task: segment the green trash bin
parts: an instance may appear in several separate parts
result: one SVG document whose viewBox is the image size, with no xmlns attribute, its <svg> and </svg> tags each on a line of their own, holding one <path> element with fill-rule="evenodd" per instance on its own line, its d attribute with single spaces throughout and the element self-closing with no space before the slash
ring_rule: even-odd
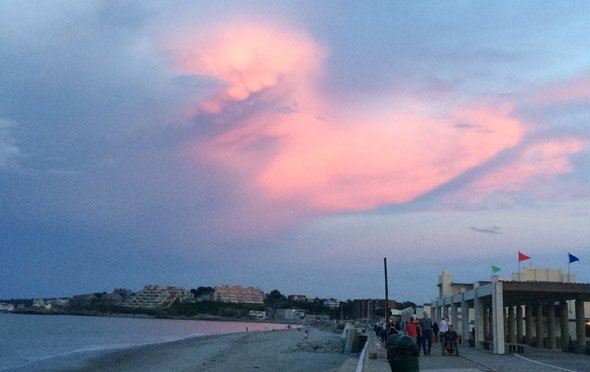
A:
<svg viewBox="0 0 590 372">
<path fill-rule="evenodd" d="M 419 348 L 418 346 L 411 337 L 405 335 L 395 334 L 397 335 L 392 335 L 388 341 L 387 354 L 388 359 L 392 372 L 400 372 L 419 371 Z"/>
</svg>

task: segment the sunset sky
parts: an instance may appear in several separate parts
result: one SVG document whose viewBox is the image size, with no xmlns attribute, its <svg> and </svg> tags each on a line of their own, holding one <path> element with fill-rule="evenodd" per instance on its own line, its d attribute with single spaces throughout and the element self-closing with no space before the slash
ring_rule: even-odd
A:
<svg viewBox="0 0 590 372">
<path fill-rule="evenodd" d="M 518 250 L 532 257 L 524 265 L 567 270 L 567 252 L 581 259 L 569 267 L 579 282 L 590 282 L 590 3 L 584 1 L 192 1 L 0 1 L 0 298 L 53 297 L 126 288 L 139 291 L 146 283 L 191 287 L 235 284 L 315 297 L 344 299 L 384 297 L 383 258 L 388 260 L 390 298 L 421 303 L 436 297 L 438 277 L 446 267 L 457 283 L 489 280 L 491 265 L 501 267 L 500 277 L 510 277 L 518 268 Z"/>
</svg>

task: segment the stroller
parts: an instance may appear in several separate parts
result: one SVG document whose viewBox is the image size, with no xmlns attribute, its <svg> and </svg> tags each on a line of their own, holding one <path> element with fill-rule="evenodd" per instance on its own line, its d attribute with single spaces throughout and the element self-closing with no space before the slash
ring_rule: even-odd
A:
<svg viewBox="0 0 590 372">
<path fill-rule="evenodd" d="M 443 338 L 442 355 L 454 355 L 459 356 L 458 341 L 458 335 L 450 326 L 449 329 L 445 334 Z"/>
</svg>

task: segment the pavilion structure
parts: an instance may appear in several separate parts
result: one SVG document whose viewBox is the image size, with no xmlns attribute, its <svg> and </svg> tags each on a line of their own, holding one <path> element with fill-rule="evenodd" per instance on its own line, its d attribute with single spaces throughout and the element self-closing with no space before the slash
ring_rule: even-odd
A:
<svg viewBox="0 0 590 372">
<path fill-rule="evenodd" d="M 577 283 L 571 274 L 562 274 L 560 270 L 531 268 L 522 273 L 513 273 L 513 280 L 500 279 L 494 274 L 491 281 L 482 281 L 469 284 L 451 282 L 450 273 L 445 269 L 440 277 L 439 284 L 439 297 L 431 302 L 432 319 L 437 320 L 446 315 L 464 340 L 472 340 L 471 345 L 477 348 L 487 348 L 493 345 L 493 353 L 503 354 L 510 350 L 524 350 L 524 346 L 552 349 L 582 353 L 587 352 L 586 337 L 586 315 L 590 302 L 590 283 Z M 474 336 L 470 335 L 470 322 L 474 331 Z"/>
</svg>

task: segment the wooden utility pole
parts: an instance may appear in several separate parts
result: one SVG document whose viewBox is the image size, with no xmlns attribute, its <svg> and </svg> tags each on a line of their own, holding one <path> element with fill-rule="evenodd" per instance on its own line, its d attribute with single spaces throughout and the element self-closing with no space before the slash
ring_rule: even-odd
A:
<svg viewBox="0 0 590 372">
<path fill-rule="evenodd" d="M 389 321 L 388 296 L 388 288 L 387 267 L 387 261 L 385 257 L 384 259 L 384 265 L 385 285 L 385 314 L 386 328 L 386 332 L 387 338 L 389 335 L 389 331 L 390 325 Z"/>
</svg>

